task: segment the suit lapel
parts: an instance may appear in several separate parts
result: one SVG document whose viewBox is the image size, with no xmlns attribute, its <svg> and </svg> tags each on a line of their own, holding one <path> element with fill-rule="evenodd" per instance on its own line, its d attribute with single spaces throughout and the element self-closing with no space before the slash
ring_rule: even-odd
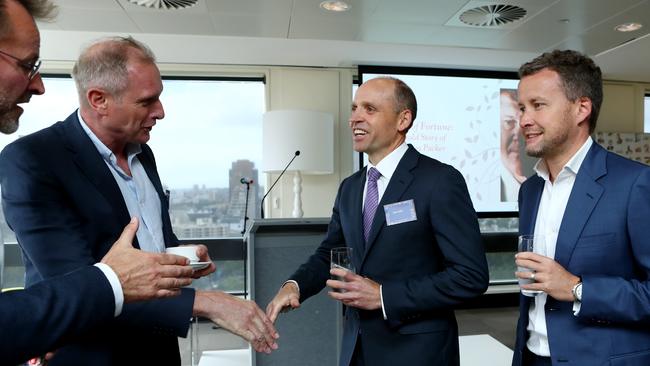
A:
<svg viewBox="0 0 650 366">
<path fill-rule="evenodd" d="M 409 147 L 399 163 L 388 184 L 380 202 L 379 203 L 374 217 L 373 222 L 365 248 L 363 259 L 365 260 L 366 255 L 374 244 L 379 233 L 385 225 L 385 213 L 383 208 L 385 204 L 397 202 L 402 196 L 414 178 L 411 170 L 417 165 L 419 154 L 410 144 Z M 358 217 L 362 217 L 361 212 Z"/>
<path fill-rule="evenodd" d="M 92 142 L 83 129 L 77 117 L 76 111 L 61 124 L 63 130 L 62 137 L 65 145 L 71 152 L 75 163 L 80 170 L 105 198 L 108 203 L 113 207 L 114 211 L 122 224 L 125 225 L 129 222 L 129 213 L 119 188 L 114 178 Z"/>
<path fill-rule="evenodd" d="M 539 206 L 544 187 L 544 181 L 541 177 L 534 175 L 525 183 L 527 186 L 524 195 L 525 195 L 524 199 L 519 203 L 519 231 L 520 235 L 530 235 L 534 234 L 535 224 Z"/>
<path fill-rule="evenodd" d="M 585 225 L 602 194 L 605 189 L 596 181 L 601 177 L 607 173 L 606 166 L 606 151 L 596 143 L 594 142 L 580 168 L 578 173 L 566 207 L 558 235 L 555 256 L 555 260 L 560 264 L 566 268 L 569 262 L 578 239 Z"/>
</svg>

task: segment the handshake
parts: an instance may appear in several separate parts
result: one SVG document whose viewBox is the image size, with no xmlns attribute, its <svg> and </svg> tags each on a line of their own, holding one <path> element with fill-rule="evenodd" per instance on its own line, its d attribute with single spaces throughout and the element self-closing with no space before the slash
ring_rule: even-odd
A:
<svg viewBox="0 0 650 366">
<path fill-rule="evenodd" d="M 216 268 L 209 256 L 207 248 L 203 245 L 192 246 L 196 253 L 196 258 L 189 258 L 184 251 L 172 251 L 181 255 L 166 253 L 150 253 L 133 248 L 132 243 L 139 223 L 134 218 L 125 228 L 121 236 L 101 261 L 112 269 L 120 280 L 125 303 L 175 296 L 180 294 L 180 288 L 191 284 L 193 279 L 197 279 L 214 272 Z M 220 291 L 196 291 L 193 308 L 193 315 L 206 318 L 223 328 L 247 340 L 257 352 L 270 352 L 278 348 L 276 341 L 279 336 L 272 323 L 266 315 L 254 302 L 241 299 Z M 209 263 L 209 265 L 196 266 L 197 258 L 200 264 Z"/>
</svg>

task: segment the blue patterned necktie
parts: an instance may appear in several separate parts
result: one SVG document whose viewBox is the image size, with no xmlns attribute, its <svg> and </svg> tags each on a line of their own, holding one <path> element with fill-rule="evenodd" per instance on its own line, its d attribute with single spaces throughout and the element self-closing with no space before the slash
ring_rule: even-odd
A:
<svg viewBox="0 0 650 366">
<path fill-rule="evenodd" d="M 369 169 L 368 175 L 368 179 L 367 186 L 365 203 L 363 213 L 363 220 L 364 238 L 367 243 L 370 232 L 375 214 L 378 204 L 378 193 L 377 180 L 381 177 L 381 173 L 373 167 Z"/>
</svg>

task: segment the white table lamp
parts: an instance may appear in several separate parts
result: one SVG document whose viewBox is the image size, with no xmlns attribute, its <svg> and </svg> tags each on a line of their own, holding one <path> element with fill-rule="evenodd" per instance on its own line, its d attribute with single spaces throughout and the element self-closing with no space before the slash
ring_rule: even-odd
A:
<svg viewBox="0 0 650 366">
<path fill-rule="evenodd" d="M 263 114 L 263 171 L 270 173 L 280 173 L 295 155 L 296 151 L 301 152 L 286 170 L 295 172 L 294 179 L 294 205 L 292 216 L 298 218 L 303 216 L 301 195 L 302 189 L 302 180 L 301 173 L 306 174 L 331 174 L 333 170 L 334 120 L 331 114 L 322 112 L 302 110 L 274 110 Z"/>
</svg>

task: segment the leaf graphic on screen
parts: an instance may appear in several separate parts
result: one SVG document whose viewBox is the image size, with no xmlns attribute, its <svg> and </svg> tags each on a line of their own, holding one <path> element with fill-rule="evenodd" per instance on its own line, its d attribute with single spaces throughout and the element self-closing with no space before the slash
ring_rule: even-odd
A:
<svg viewBox="0 0 650 366">
<path fill-rule="evenodd" d="M 477 161 L 478 160 L 473 160 L 471 164 L 472 165 L 476 165 Z"/>
<path fill-rule="evenodd" d="M 498 92 L 494 92 L 491 97 L 491 99 L 495 99 L 499 94 Z"/>
<path fill-rule="evenodd" d="M 467 150 L 465 150 L 465 154 L 467 158 L 471 158 L 472 157 L 471 153 Z"/>
<path fill-rule="evenodd" d="M 484 97 L 486 105 L 487 104 L 489 104 L 489 100 L 487 95 L 485 96 Z"/>
<path fill-rule="evenodd" d="M 466 137 L 465 140 L 466 142 L 471 143 L 472 141 L 472 139 L 468 137 Z"/>
<path fill-rule="evenodd" d="M 472 122 L 470 122 L 470 128 L 472 128 L 473 130 L 474 127 Z"/>
<path fill-rule="evenodd" d="M 485 151 L 482 158 L 484 162 L 485 161 L 488 159 L 488 151 Z"/>
<path fill-rule="evenodd" d="M 459 168 L 462 169 L 465 165 L 465 160 L 462 160 L 460 163 Z"/>
<path fill-rule="evenodd" d="M 480 124 L 483 122 L 480 120 L 476 120 L 477 123 Z"/>
<path fill-rule="evenodd" d="M 473 111 L 474 109 L 474 107 L 470 106 L 466 107 L 466 110 L 469 111 Z"/>
<path fill-rule="evenodd" d="M 475 143 L 475 141 L 476 143 L 479 137 L 479 135 L 475 135 L 477 136 L 474 136 L 473 142 Z"/>
<path fill-rule="evenodd" d="M 482 197 L 479 192 L 476 192 L 476 195 L 479 201 L 482 201 Z"/>
<path fill-rule="evenodd" d="M 497 136 L 496 132 L 493 132 L 493 135 L 496 139 L 497 137 Z"/>
<path fill-rule="evenodd" d="M 477 108 L 477 112 L 480 112 L 481 108 L 480 104 Z"/>
<path fill-rule="evenodd" d="M 490 110 L 492 106 L 490 105 L 486 107 L 488 108 L 485 110 Z"/>
</svg>

